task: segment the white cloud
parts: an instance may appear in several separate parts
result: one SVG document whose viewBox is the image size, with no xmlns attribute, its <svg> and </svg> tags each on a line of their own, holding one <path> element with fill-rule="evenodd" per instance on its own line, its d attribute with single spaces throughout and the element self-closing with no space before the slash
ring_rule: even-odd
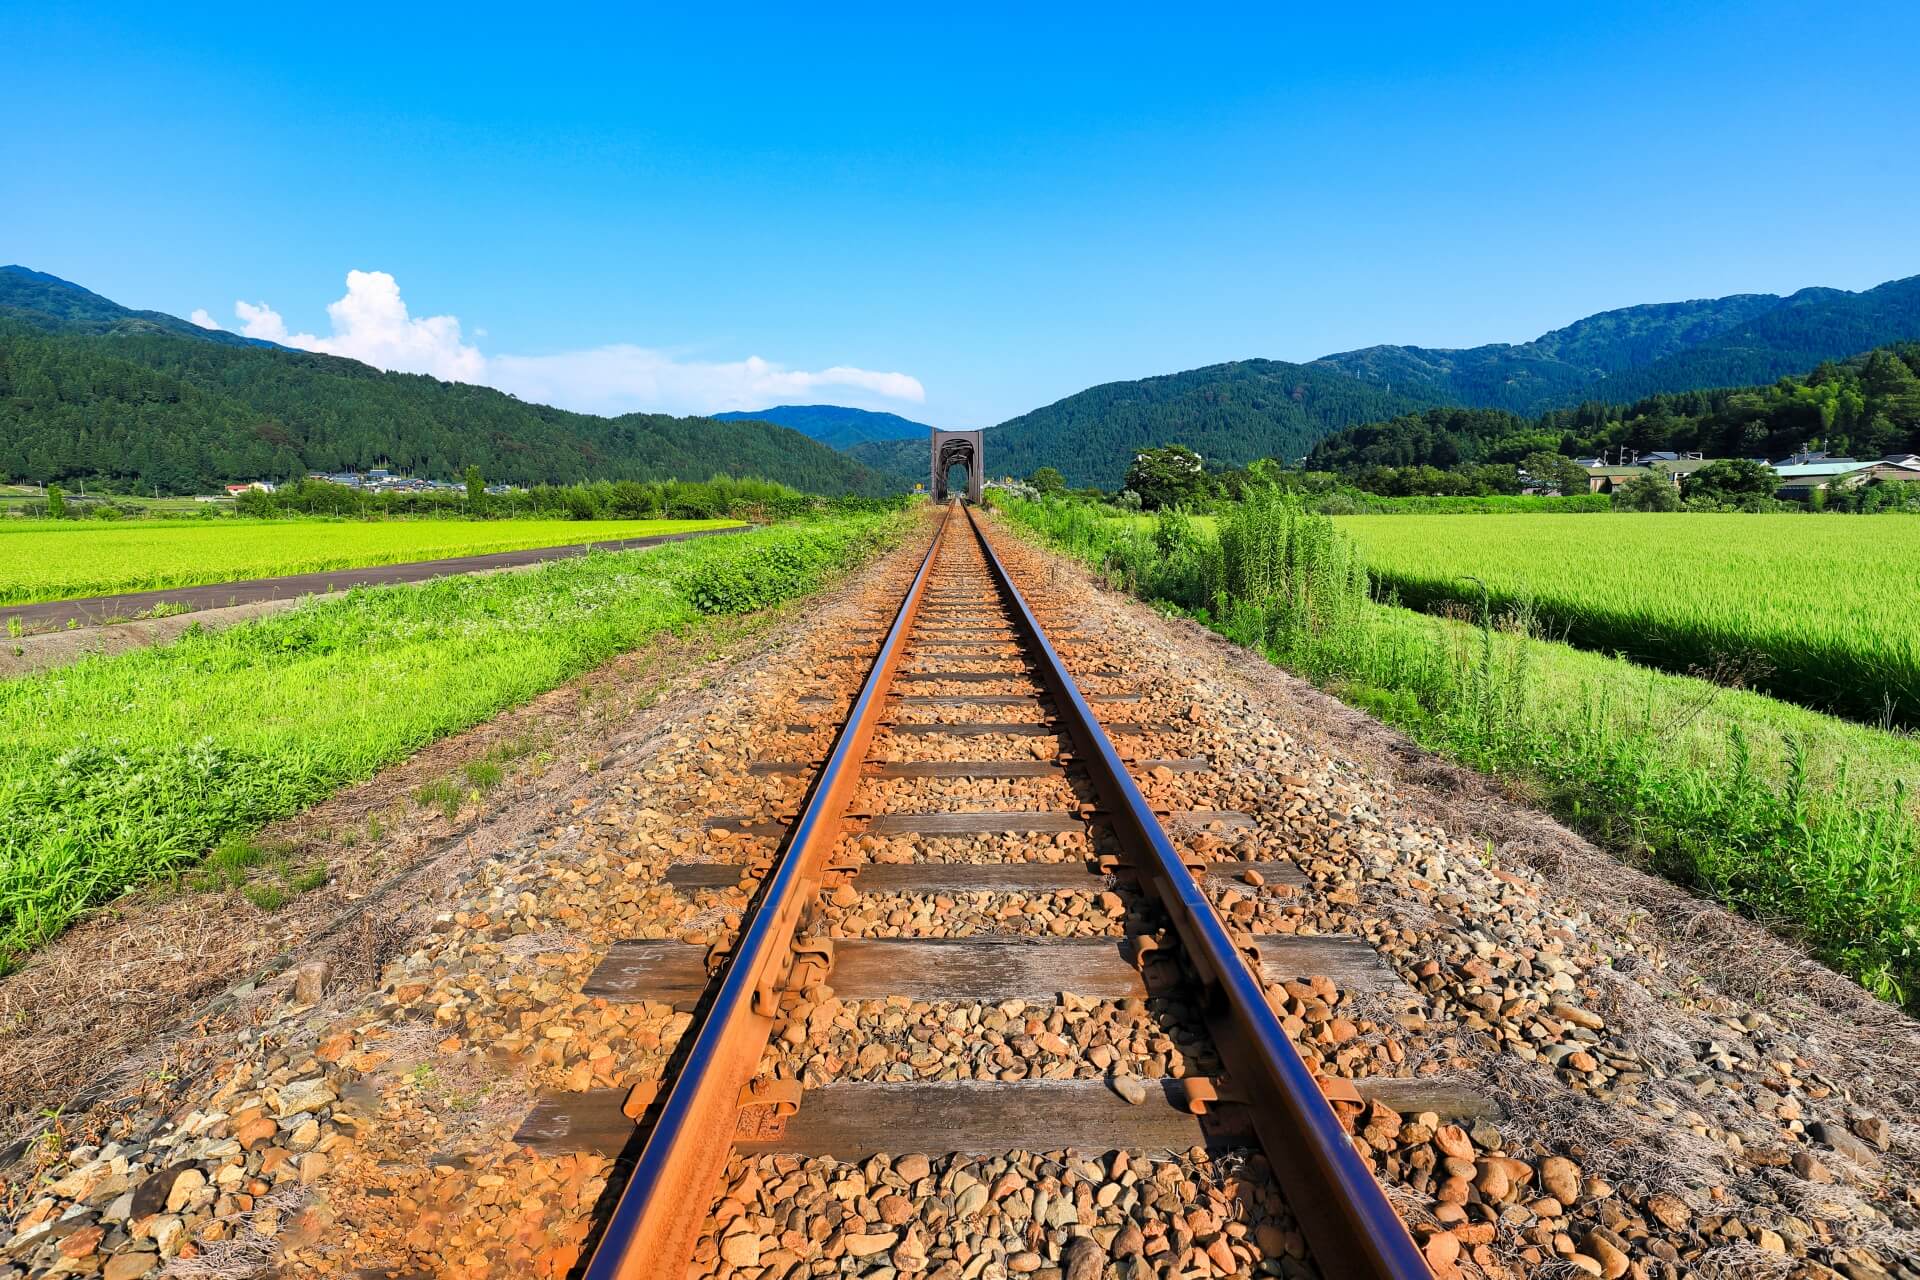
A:
<svg viewBox="0 0 1920 1280">
<path fill-rule="evenodd" d="M 294 345 L 305 345 L 290 338 L 281 316 L 264 303 L 253 304 L 242 301 L 235 301 L 235 315 L 241 322 L 240 332 L 245 336 Z M 318 341 L 309 335 L 301 335 L 309 341 Z"/>
<path fill-rule="evenodd" d="M 836 400 L 925 402 L 925 387 L 911 375 L 836 365 L 820 371 L 793 370 L 755 355 L 738 361 L 698 361 L 670 351 L 622 343 L 543 356 L 487 355 L 463 339 L 460 321 L 452 315 L 412 318 L 392 274 L 350 270 L 345 296 L 327 306 L 333 332 L 328 336 L 289 332 L 282 316 L 265 303 L 235 302 L 241 333 L 294 347 L 354 358 L 383 369 L 431 374 L 445 380 L 491 385 L 526 399 L 589 412 L 618 413 L 639 410 L 685 414 L 757 408 L 828 393 Z M 203 308 L 193 313 L 195 323 L 216 327 Z"/>
<path fill-rule="evenodd" d="M 197 308 L 188 316 L 191 322 L 203 328 L 210 329 L 219 329 L 220 325 L 205 308 Z"/>
<path fill-rule="evenodd" d="M 621 344 L 580 351 L 533 357 L 504 355 L 489 359 L 489 383 L 526 399 L 600 413 L 616 413 L 642 409 L 661 412 L 702 413 L 761 408 L 830 393 L 837 399 L 881 399 L 922 403 L 926 393 L 917 379 L 903 373 L 883 373 L 839 366 L 816 372 L 789 369 L 756 356 L 739 361 L 715 362 L 688 359 L 656 349 Z"/>
</svg>

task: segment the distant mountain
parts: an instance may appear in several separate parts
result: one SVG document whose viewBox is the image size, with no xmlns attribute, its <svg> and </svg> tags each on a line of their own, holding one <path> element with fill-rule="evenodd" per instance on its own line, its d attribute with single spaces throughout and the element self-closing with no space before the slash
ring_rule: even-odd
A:
<svg viewBox="0 0 1920 1280">
<path fill-rule="evenodd" d="M 1527 417 L 1492 408 L 1434 408 L 1337 432 L 1316 444 L 1306 466 L 1361 476 L 1374 469 L 1518 463 L 1535 450 L 1585 457 L 1620 451 L 1699 452 L 1708 457 L 1785 457 L 1816 439 L 1830 452 L 1868 459 L 1920 450 L 1920 342 L 1880 347 L 1844 361 L 1819 363 L 1810 374 L 1785 376 L 1755 385 L 1662 392 L 1630 402 L 1584 404 Z"/>
<path fill-rule="evenodd" d="M 711 415 L 717 421 L 763 421 L 796 430 L 832 448 L 844 450 L 861 443 L 910 439 L 927 440 L 932 427 L 894 414 L 833 405 L 785 405 L 757 411 L 733 411 Z"/>
<path fill-rule="evenodd" d="M 1444 405 L 1494 409 L 1530 416 L 1591 401 L 1622 403 L 1658 393 L 1765 383 L 1888 344 L 1920 338 L 1920 275 L 1857 293 L 1812 287 L 1786 297 L 1758 294 L 1630 307 L 1593 315 L 1527 343 L 1444 350 L 1386 344 L 1332 355 L 1304 364 L 1248 360 L 1092 388 L 989 429 L 983 446 L 989 475 L 1024 475 L 1041 465 L 1057 466 L 1072 484 L 1118 485 L 1135 450 L 1150 445 L 1184 442 L 1213 464 L 1241 464 L 1266 455 L 1295 460 L 1334 433 Z M 924 449 L 874 442 L 855 446 L 851 454 L 870 465 L 913 475 L 924 466 Z"/>
<path fill-rule="evenodd" d="M 1822 361 L 1847 358 L 1873 347 L 1920 337 L 1920 275 L 1857 293 L 1825 288 L 1806 288 L 1791 295 L 1747 294 L 1708 300 L 1642 305 L 1599 313 L 1520 345 L 1493 344 L 1467 349 L 1379 346 L 1327 356 L 1313 363 L 1381 387 L 1431 396 L 1439 401 L 1532 414 L 1589 400 L 1623 401 L 1659 392 L 1763 383 L 1785 375 L 1806 373 Z"/>
<path fill-rule="evenodd" d="M 1116 487 L 1139 449 L 1167 443 L 1186 443 L 1210 462 L 1241 464 L 1267 455 L 1296 459 L 1331 431 L 1438 403 L 1432 394 L 1384 389 L 1328 368 L 1265 360 L 1245 360 L 1152 378 L 1093 387 L 989 429 L 982 444 L 987 475 L 1025 475 L 1045 464 L 1058 468 L 1070 485 Z M 862 446 L 855 455 L 875 464 L 893 458 L 875 446 Z"/>
<path fill-rule="evenodd" d="M 174 333 L 227 345 L 285 349 L 268 341 L 243 337 L 223 330 L 211 330 L 162 312 L 130 310 L 67 280 L 17 265 L 0 266 L 0 312 L 49 332 L 123 336 L 157 333 Z"/>
<path fill-rule="evenodd" d="M 357 361 L 284 348 L 197 326 L 164 313 L 132 311 L 55 276 L 11 266 L 0 270 L 0 480 L 80 480 L 174 493 L 200 492 L 220 482 L 378 465 L 446 479 L 475 464 L 489 481 L 529 484 L 605 479 L 705 479 L 717 473 L 761 476 L 827 494 L 899 492 L 906 484 L 783 426 L 635 413 L 607 419 L 524 402 L 489 388 L 378 370 Z"/>
</svg>

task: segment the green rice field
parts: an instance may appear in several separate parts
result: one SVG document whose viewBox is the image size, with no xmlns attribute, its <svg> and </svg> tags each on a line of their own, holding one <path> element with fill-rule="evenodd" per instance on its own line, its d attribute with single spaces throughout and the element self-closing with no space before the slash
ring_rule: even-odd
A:
<svg viewBox="0 0 1920 1280">
<path fill-rule="evenodd" d="M 1377 603 L 1356 540 L 1394 547 L 1385 563 L 1452 564 L 1518 601 L 1537 583 L 1562 589 L 1539 610 L 1572 596 L 1578 566 L 1599 577 L 1590 541 L 1567 536 L 1572 526 L 1621 548 L 1615 606 L 1684 635 L 1689 600 L 1747 646 L 1770 634 L 1758 623 L 1818 615 L 1814 636 L 1872 673 L 1886 671 L 1890 653 L 1911 663 L 1913 624 L 1898 590 L 1920 520 L 1855 516 L 1598 515 L 1577 522 L 1479 515 L 1326 519 L 1264 492 L 1208 518 L 1133 520 L 1085 503 L 996 501 L 1010 519 L 1091 566 L 1110 584 L 1185 611 L 1452 758 L 1492 775 L 1625 858 L 1768 924 L 1880 996 L 1920 1010 L 1920 739 L 1726 684 L 1724 668 L 1697 679 L 1543 638 L 1527 608 L 1479 609 L 1479 596 L 1433 594 L 1432 601 L 1481 625 Z M 1727 575 L 1704 567 L 1717 552 L 1753 577 L 1750 591 L 1736 591 Z M 1821 567 L 1841 587 L 1814 591 Z M 1879 650 L 1888 624 L 1907 629 Z"/>
<path fill-rule="evenodd" d="M 1671 671 L 1707 674 L 1868 723 L 1920 724 L 1920 521 L 1904 515 L 1828 517 L 1781 514 L 1620 514 L 1559 522 L 1516 516 L 1365 515 L 1339 518 L 1337 523 L 1361 544 L 1376 583 L 1395 592 L 1403 604 L 1428 611 L 1456 604 L 1477 609 L 1485 595 L 1496 607 L 1529 606 L 1546 631 L 1582 648 L 1621 655 Z"/>
<path fill-rule="evenodd" d="M 225 519 L 205 522 L 138 522 L 19 521 L 0 523 L 0 606 L 527 549 L 651 536 L 739 525 L 731 520 L 646 520 L 354 521 Z"/>
<path fill-rule="evenodd" d="M 465 729 L 667 632 L 702 627 L 710 615 L 743 614 L 803 595 L 876 552 L 912 524 L 908 514 L 857 514 L 651 548 L 557 560 L 525 573 L 451 576 L 421 585 L 362 588 L 219 632 L 192 631 L 173 643 L 0 682 L 0 940 L 0 973 L 90 907 L 146 882 L 194 868 L 211 847 L 302 809 L 447 735 Z"/>
</svg>

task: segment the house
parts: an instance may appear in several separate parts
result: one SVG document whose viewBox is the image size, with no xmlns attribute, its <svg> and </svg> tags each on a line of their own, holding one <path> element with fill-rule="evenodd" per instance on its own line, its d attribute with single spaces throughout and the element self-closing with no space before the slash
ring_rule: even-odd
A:
<svg viewBox="0 0 1920 1280">
<path fill-rule="evenodd" d="M 1783 466 L 1797 466 L 1827 463 L 1854 463 L 1855 459 L 1833 455 L 1825 451 L 1816 451 L 1803 448 L 1802 450 L 1774 465 L 1778 467 Z"/>
<path fill-rule="evenodd" d="M 1656 473 L 1664 475 L 1678 488 L 1684 477 L 1709 465 L 1713 460 L 1694 455 L 1663 453 L 1641 454 L 1641 460 L 1629 465 L 1587 466 L 1591 493 L 1610 493 L 1628 483 L 1637 476 Z"/>
<path fill-rule="evenodd" d="M 1865 477 L 1855 475 L 1875 464 L 1866 464 L 1850 459 L 1828 459 L 1806 462 L 1789 461 L 1772 465 L 1780 480 L 1777 496 L 1784 499 L 1806 500 L 1814 494 L 1836 484 L 1850 485 L 1864 482 Z"/>
<path fill-rule="evenodd" d="M 1623 486 L 1633 478 L 1650 473 L 1651 467 L 1635 465 L 1598 465 L 1587 467 L 1591 493 L 1611 493 L 1615 489 Z"/>
<path fill-rule="evenodd" d="M 1845 482 L 1848 486 L 1879 481 L 1920 481 L 1920 455 L 1906 455 L 1900 458 L 1889 458 L 1863 464 L 1857 472 L 1849 473 Z"/>
</svg>

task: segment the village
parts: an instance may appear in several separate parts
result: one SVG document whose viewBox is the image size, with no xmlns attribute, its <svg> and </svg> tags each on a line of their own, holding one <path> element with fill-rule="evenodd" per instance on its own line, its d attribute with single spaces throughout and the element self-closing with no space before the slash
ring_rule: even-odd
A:
<svg viewBox="0 0 1920 1280">
<path fill-rule="evenodd" d="M 1920 481 L 1920 454 L 1898 453 L 1869 461 L 1804 450 L 1776 463 L 1761 459 L 1751 460 L 1771 469 L 1779 477 L 1778 499 L 1806 502 L 1833 488 L 1852 488 L 1875 481 Z M 1696 453 L 1651 451 L 1631 454 L 1631 461 L 1610 462 L 1601 457 L 1574 460 L 1589 473 L 1589 492 L 1607 495 L 1642 475 L 1663 475 L 1678 489 L 1686 477 L 1719 461 Z M 1547 492 L 1543 489 L 1529 488 L 1528 492 Z"/>
</svg>

